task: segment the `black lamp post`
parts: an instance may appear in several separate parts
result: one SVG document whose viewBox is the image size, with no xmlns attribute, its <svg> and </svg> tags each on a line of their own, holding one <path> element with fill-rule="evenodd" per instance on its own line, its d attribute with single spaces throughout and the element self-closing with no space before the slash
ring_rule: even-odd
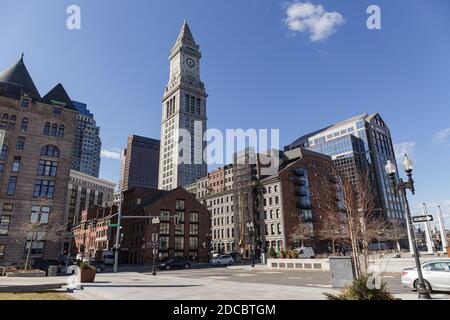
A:
<svg viewBox="0 0 450 320">
<path fill-rule="evenodd" d="M 407 194 L 406 190 L 409 189 L 413 195 L 415 193 L 414 182 L 412 178 L 413 164 L 406 154 L 405 154 L 403 166 L 409 180 L 404 182 L 401 177 L 397 183 L 395 178 L 396 168 L 394 164 L 389 160 L 387 162 L 385 166 L 386 171 L 391 180 L 392 185 L 395 192 L 400 192 L 404 200 L 405 204 L 406 218 L 408 222 L 409 226 L 409 231 L 413 249 L 416 267 L 418 275 L 418 279 L 417 286 L 418 297 L 422 299 L 431 299 L 430 294 L 424 283 L 420 261 L 417 246 L 415 235 L 413 222 L 411 216 L 409 204 L 407 198 Z"/>
<path fill-rule="evenodd" d="M 249 233 L 251 240 L 251 249 L 252 263 L 252 267 L 253 269 L 255 265 L 254 256 L 254 248 L 253 250 L 254 244 L 254 231 L 255 231 L 254 227 L 254 223 L 252 222 L 247 222 L 247 227 L 249 231 Z"/>
<path fill-rule="evenodd" d="M 158 226 L 160 222 L 160 221 L 159 217 L 154 217 L 152 220 L 153 229 L 153 233 L 154 237 L 152 240 L 153 244 L 153 251 L 152 255 L 153 259 L 152 276 L 156 276 L 156 270 L 155 266 L 156 262 L 157 246 L 158 236 Z"/>
</svg>

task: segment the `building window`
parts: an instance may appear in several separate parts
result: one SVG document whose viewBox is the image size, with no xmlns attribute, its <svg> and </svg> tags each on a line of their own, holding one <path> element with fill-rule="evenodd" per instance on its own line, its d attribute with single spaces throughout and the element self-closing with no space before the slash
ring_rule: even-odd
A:
<svg viewBox="0 0 450 320">
<path fill-rule="evenodd" d="M 17 156 L 15 156 L 14 159 L 12 166 L 12 172 L 19 172 L 21 163 L 21 157 Z"/>
<path fill-rule="evenodd" d="M 47 224 L 49 221 L 49 217 L 51 209 L 51 207 L 47 206 L 32 206 L 31 211 L 31 215 L 30 222 L 32 223 L 36 223 Z"/>
<path fill-rule="evenodd" d="M 43 134 L 44 135 L 48 135 L 46 136 L 50 135 L 50 123 L 48 122 L 46 122 L 44 127 Z"/>
<path fill-rule="evenodd" d="M 14 204 L 10 203 L 4 203 L 2 207 L 3 212 L 12 212 L 14 207 Z"/>
<path fill-rule="evenodd" d="M 281 224 L 279 223 L 278 222 L 277 227 L 278 235 L 281 235 L 282 234 L 281 229 Z"/>
<path fill-rule="evenodd" d="M 190 215 L 190 223 L 198 223 L 199 219 L 198 221 L 198 213 L 196 212 L 191 212 Z"/>
<path fill-rule="evenodd" d="M 12 216 L 3 215 L 1 216 L 0 217 L 0 235 L 6 235 L 8 234 L 11 217 Z"/>
<path fill-rule="evenodd" d="M 5 244 L 0 244 L 0 259 L 3 259 L 4 257 L 5 250 L 6 246 Z"/>
<path fill-rule="evenodd" d="M 53 198 L 54 192 L 54 188 L 55 182 L 50 180 L 48 180 L 36 179 L 35 184 L 33 195 L 33 197 L 37 198 L 44 197 L 49 198 Z"/>
<path fill-rule="evenodd" d="M 39 164 L 37 170 L 37 174 L 39 175 L 46 176 L 50 176 L 55 177 L 57 174 L 57 169 L 58 163 L 57 161 L 41 160 L 40 159 Z"/>
<path fill-rule="evenodd" d="M 21 103 L 21 107 L 26 108 L 28 108 L 30 101 L 30 99 L 26 98 L 22 98 Z"/>
<path fill-rule="evenodd" d="M 159 239 L 159 246 L 160 250 L 167 250 L 169 247 L 169 237 L 167 236 L 160 236 Z"/>
<path fill-rule="evenodd" d="M 199 115 L 200 115 L 200 110 L 201 110 L 200 106 L 201 104 L 201 100 L 197 98 L 196 101 L 196 114 Z"/>
<path fill-rule="evenodd" d="M 189 237 L 189 249 L 193 250 L 198 249 L 198 237 Z"/>
<path fill-rule="evenodd" d="M 53 124 L 51 128 L 51 133 L 50 135 L 54 137 L 58 136 L 57 135 L 58 128 L 57 124 Z"/>
<path fill-rule="evenodd" d="M 59 149 L 56 147 L 52 145 L 45 145 L 41 150 L 41 154 L 42 156 L 59 157 Z"/>
<path fill-rule="evenodd" d="M 176 199 L 176 210 L 184 211 L 185 209 L 185 200 L 180 199 Z"/>
<path fill-rule="evenodd" d="M 8 124 L 9 116 L 8 114 L 3 114 L 1 120 L 0 124 L 0 128 L 4 128 L 6 129 Z"/>
<path fill-rule="evenodd" d="M 16 116 L 14 115 L 13 114 L 10 118 L 8 126 L 8 129 L 13 129 L 15 128 Z"/>
<path fill-rule="evenodd" d="M 8 146 L 4 144 L 3 143 L 2 149 L 0 155 L 0 161 L 6 161 L 8 150 Z"/>
<path fill-rule="evenodd" d="M 11 176 L 8 183 L 7 191 L 7 195 L 10 196 L 14 196 L 15 194 L 17 182 L 17 177 L 13 176 Z"/>
<path fill-rule="evenodd" d="M 183 250 L 184 248 L 184 238 L 182 237 L 175 237 L 175 250 Z"/>
<path fill-rule="evenodd" d="M 189 227 L 189 235 L 194 236 L 192 235 L 198 236 L 199 227 L 198 224 L 190 224 Z"/>
<path fill-rule="evenodd" d="M 58 136 L 59 138 L 63 138 L 64 136 L 64 132 L 65 128 L 64 125 L 60 125 L 59 128 L 58 132 Z"/>
<path fill-rule="evenodd" d="M 53 110 L 53 114 L 61 115 L 60 114 L 62 113 L 62 109 L 59 107 L 54 107 Z"/>
<path fill-rule="evenodd" d="M 23 150 L 24 148 L 25 141 L 25 137 L 23 137 L 19 136 L 17 140 L 16 147 L 17 150 Z"/>
<path fill-rule="evenodd" d="M 22 132 L 26 132 L 28 127 L 28 118 L 23 118 L 22 121 L 20 131 Z"/>
</svg>

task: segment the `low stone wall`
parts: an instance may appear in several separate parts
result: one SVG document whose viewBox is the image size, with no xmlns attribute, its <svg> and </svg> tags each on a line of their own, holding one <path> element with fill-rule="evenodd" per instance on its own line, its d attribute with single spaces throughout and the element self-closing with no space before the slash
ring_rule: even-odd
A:
<svg viewBox="0 0 450 320">
<path fill-rule="evenodd" d="M 267 268 L 277 270 L 305 271 L 329 271 L 330 269 L 329 263 L 328 259 L 267 259 Z"/>
<path fill-rule="evenodd" d="M 6 277 L 46 277 L 46 273 L 43 271 L 34 271 L 32 272 L 8 272 L 6 273 Z"/>
</svg>

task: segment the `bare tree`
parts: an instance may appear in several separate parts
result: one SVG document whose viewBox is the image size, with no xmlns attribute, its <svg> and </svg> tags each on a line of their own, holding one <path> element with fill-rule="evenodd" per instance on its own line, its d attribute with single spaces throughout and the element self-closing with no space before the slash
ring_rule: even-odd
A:
<svg viewBox="0 0 450 320">
<path fill-rule="evenodd" d="M 384 231 L 382 235 L 382 239 L 389 241 L 395 241 L 396 243 L 397 251 L 399 252 L 401 251 L 400 244 L 400 240 L 405 239 L 407 236 L 407 231 L 404 225 L 399 221 L 394 221 L 389 223 L 385 226 L 387 227 Z"/>
<path fill-rule="evenodd" d="M 20 232 L 25 235 L 27 242 L 27 246 L 26 257 L 24 267 L 25 270 L 29 269 L 30 265 L 30 261 L 31 253 L 34 244 L 40 241 L 59 241 L 67 236 L 67 225 L 63 221 L 63 216 L 61 212 L 57 212 L 55 213 L 51 213 L 50 216 L 49 221 L 43 220 L 39 218 L 34 220 L 33 217 L 29 223 L 23 223 L 19 229 Z"/>
<path fill-rule="evenodd" d="M 304 246 L 305 242 L 305 241 L 310 240 L 314 238 L 314 233 L 312 228 L 312 224 L 302 217 L 298 219 L 298 223 L 293 227 L 290 237 L 290 239 L 293 246 L 296 243 L 300 242 L 301 246 Z"/>
<path fill-rule="evenodd" d="M 375 214 L 375 197 L 371 186 L 368 172 L 358 172 L 353 183 L 335 169 L 326 183 L 327 197 L 327 208 L 329 213 L 324 222 L 324 231 L 320 233 L 322 239 L 330 239 L 330 234 L 333 229 L 336 234 L 336 238 L 350 246 L 352 258 L 355 266 L 356 276 L 358 277 L 367 272 L 368 268 L 368 263 L 369 243 L 377 237 L 378 231 L 382 228 L 383 220 Z M 362 256 L 362 261 L 363 265 L 361 265 L 360 256 Z"/>
</svg>

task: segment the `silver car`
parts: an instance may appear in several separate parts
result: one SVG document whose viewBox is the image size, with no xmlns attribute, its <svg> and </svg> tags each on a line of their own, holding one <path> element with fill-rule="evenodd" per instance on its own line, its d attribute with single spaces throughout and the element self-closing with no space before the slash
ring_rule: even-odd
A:
<svg viewBox="0 0 450 320">
<path fill-rule="evenodd" d="M 430 292 L 435 291 L 450 291 L 450 259 L 442 259 L 438 260 L 435 260 L 422 263 L 422 272 L 425 284 L 425 285 Z M 403 286 L 408 288 L 417 289 L 418 275 L 416 268 L 407 268 L 403 270 L 401 280 Z"/>
</svg>

